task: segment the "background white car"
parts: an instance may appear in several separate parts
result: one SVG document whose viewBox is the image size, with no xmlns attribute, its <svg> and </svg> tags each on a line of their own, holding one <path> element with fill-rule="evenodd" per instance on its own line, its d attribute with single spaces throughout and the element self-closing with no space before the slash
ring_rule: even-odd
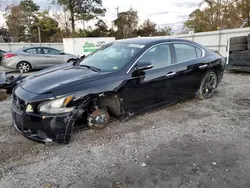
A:
<svg viewBox="0 0 250 188">
<path fill-rule="evenodd" d="M 68 54 L 52 48 L 46 47 L 30 47 L 32 48 L 27 48 L 13 52 L 4 53 L 3 55 L 2 64 L 3 67 L 11 69 L 16 69 L 21 70 L 24 72 L 28 72 L 32 69 L 40 69 L 64 63 L 69 63 L 74 61 L 74 60 L 78 57 L 72 54 Z"/>
</svg>

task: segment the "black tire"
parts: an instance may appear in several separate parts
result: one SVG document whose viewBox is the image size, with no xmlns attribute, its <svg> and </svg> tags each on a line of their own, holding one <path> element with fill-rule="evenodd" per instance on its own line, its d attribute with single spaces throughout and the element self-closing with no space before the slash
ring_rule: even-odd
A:
<svg viewBox="0 0 250 188">
<path fill-rule="evenodd" d="M 250 50 L 250 40 L 248 43 L 247 49 Z"/>
<path fill-rule="evenodd" d="M 239 51 L 247 50 L 247 44 L 231 44 L 230 47 L 230 51 L 229 49 L 230 52 Z"/>
<path fill-rule="evenodd" d="M 247 44 L 248 37 L 246 36 L 241 36 L 237 37 L 234 37 L 230 38 L 230 45 L 235 44 Z"/>
<path fill-rule="evenodd" d="M 245 51 L 234 52 L 229 55 L 229 63 L 230 65 L 241 66 L 250 66 L 250 51 L 247 50 Z"/>
<path fill-rule="evenodd" d="M 248 44 L 250 41 L 250 34 L 248 34 L 247 38 Z"/>
<path fill-rule="evenodd" d="M 204 100 L 209 98 L 212 97 L 213 94 L 217 87 L 218 83 L 218 78 L 215 72 L 211 71 L 209 71 L 209 73 L 208 71 L 204 77 L 203 77 L 197 97 L 201 100 Z"/>
<path fill-rule="evenodd" d="M 29 62 L 23 61 L 19 62 L 17 65 L 17 69 L 21 71 L 21 70 L 26 73 L 30 71 L 32 68 Z"/>
</svg>

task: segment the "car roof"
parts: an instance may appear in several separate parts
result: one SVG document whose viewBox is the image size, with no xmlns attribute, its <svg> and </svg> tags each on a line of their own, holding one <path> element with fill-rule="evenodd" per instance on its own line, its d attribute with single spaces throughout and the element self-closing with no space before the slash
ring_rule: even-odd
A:
<svg viewBox="0 0 250 188">
<path fill-rule="evenodd" d="M 147 45 L 152 45 L 165 42 L 186 42 L 197 45 L 201 47 L 201 45 L 192 41 L 184 39 L 176 38 L 172 38 L 156 37 L 139 37 L 135 38 L 125 39 L 114 41 L 117 42 L 132 44 L 136 44 Z"/>
<path fill-rule="evenodd" d="M 20 49 L 23 50 L 31 49 L 38 48 L 46 48 L 53 49 L 57 50 L 57 49 L 49 47 L 41 46 L 30 46 L 32 47 L 27 47 Z"/>
</svg>

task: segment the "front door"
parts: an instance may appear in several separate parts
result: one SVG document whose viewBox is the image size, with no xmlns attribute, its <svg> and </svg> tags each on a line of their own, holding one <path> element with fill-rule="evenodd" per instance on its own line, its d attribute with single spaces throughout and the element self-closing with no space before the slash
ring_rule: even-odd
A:
<svg viewBox="0 0 250 188">
<path fill-rule="evenodd" d="M 176 67 L 171 63 L 173 63 L 171 46 L 167 43 L 168 44 L 162 44 L 151 48 L 142 56 L 131 70 L 129 74 L 129 78 L 124 89 L 122 93 L 123 103 L 125 111 L 131 112 L 135 112 L 144 110 L 144 109 L 158 105 L 162 103 L 170 103 L 175 101 L 175 87 L 174 80 L 176 72 Z M 152 69 L 140 72 L 140 74 L 135 74 L 135 67 L 143 63 L 150 63 L 154 65 Z"/>
<path fill-rule="evenodd" d="M 40 68 L 43 63 L 44 62 L 42 49 L 40 47 L 37 47 L 33 48 L 29 48 L 23 51 L 26 52 L 25 56 L 27 59 L 27 60 L 31 65 L 33 69 L 38 68 Z"/>
<path fill-rule="evenodd" d="M 60 51 L 50 48 L 43 48 L 46 64 L 46 65 L 51 66 L 57 65 L 59 64 L 66 63 L 64 59 L 65 56 L 60 53 Z"/>
</svg>

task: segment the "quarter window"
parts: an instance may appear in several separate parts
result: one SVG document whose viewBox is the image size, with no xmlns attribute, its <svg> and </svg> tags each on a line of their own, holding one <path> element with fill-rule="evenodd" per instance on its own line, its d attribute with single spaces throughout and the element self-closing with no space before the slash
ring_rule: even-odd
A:
<svg viewBox="0 0 250 188">
<path fill-rule="evenodd" d="M 196 49 L 196 53 L 197 57 L 198 58 L 202 57 L 202 50 L 198 48 L 194 48 Z"/>
<path fill-rule="evenodd" d="M 174 44 L 174 48 L 176 53 L 176 59 L 177 63 L 186 61 L 194 59 L 196 59 L 197 55 L 196 57 L 196 51 L 194 46 L 186 44 Z"/>
<path fill-rule="evenodd" d="M 154 47 L 148 51 L 143 55 L 139 61 L 139 64 L 142 63 L 148 62 L 153 64 L 153 69 L 159 68 L 167 66 L 171 64 L 171 52 L 170 45 L 168 44 L 164 44 L 162 45 L 161 45 Z"/>
</svg>

